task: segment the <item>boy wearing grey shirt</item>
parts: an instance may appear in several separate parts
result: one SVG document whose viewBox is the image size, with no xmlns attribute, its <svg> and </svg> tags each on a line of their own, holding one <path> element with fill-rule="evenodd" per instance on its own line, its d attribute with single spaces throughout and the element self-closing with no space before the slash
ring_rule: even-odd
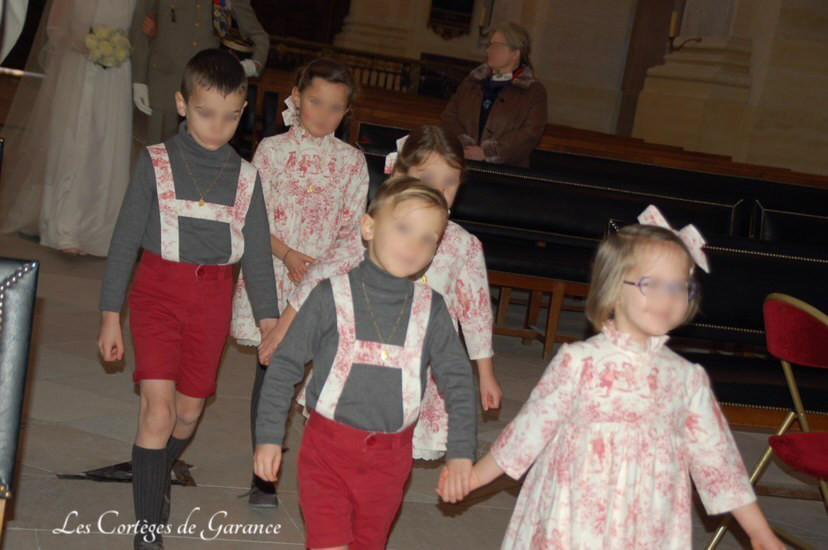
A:
<svg viewBox="0 0 828 550">
<path fill-rule="evenodd" d="M 304 375 L 304 365 L 313 358 L 314 371 L 305 396 L 310 413 L 298 457 L 299 498 L 306 524 L 306 546 L 314 548 L 340 546 L 382 548 L 402 499 L 403 489 L 412 467 L 413 434 L 430 365 L 446 403 L 449 416 L 447 477 L 450 485 L 460 494 L 466 494 L 476 442 L 476 396 L 469 362 L 441 296 L 426 286 L 412 282 L 409 278 L 428 266 L 446 226 L 448 211 L 443 195 L 406 176 L 389 179 L 378 192 L 361 221 L 362 236 L 369 246 L 364 262 L 347 274 L 321 282 L 311 293 L 273 357 L 265 376 L 257 412 L 254 466 L 257 476 L 275 482 L 281 459 L 281 445 L 294 388 Z"/>
<path fill-rule="evenodd" d="M 268 225 L 261 184 L 256 169 L 237 155 L 228 144 L 236 129 L 245 101 L 247 83 L 243 68 L 235 57 L 221 50 L 204 50 L 191 59 L 183 75 L 181 92 L 175 93 L 179 114 L 186 117 L 175 137 L 142 151 L 123 203 L 110 247 L 100 301 L 102 316 L 98 348 L 106 362 L 123 358 L 124 349 L 119 317 L 138 250 L 144 248 L 129 296 L 131 329 L 136 363 L 133 379 L 140 387 L 139 424 L 132 455 L 133 491 L 137 527 L 134 548 L 162 548 L 162 535 L 170 533 L 169 518 L 170 470 L 194 432 L 206 398 L 215 392 L 217 369 L 229 330 L 233 287 L 232 264 L 242 262 L 248 281 L 247 287 L 261 331 L 268 331 L 275 325 L 277 316 L 275 278 L 272 266 Z"/>
</svg>

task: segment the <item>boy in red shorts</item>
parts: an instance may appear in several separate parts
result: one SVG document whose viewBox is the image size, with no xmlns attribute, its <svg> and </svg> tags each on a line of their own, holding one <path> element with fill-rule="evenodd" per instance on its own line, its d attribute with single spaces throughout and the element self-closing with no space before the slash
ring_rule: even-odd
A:
<svg viewBox="0 0 828 550">
<path fill-rule="evenodd" d="M 385 548 L 390 526 L 401 504 L 404 487 L 412 469 L 412 438 L 430 365 L 448 408 L 447 492 L 458 497 L 468 493 L 470 471 L 476 445 L 476 394 L 469 362 L 442 297 L 427 286 L 410 281 L 410 277 L 425 269 L 432 259 L 447 222 L 448 212 L 444 196 L 411 177 L 398 177 L 384 183 L 361 220 L 362 238 L 369 243 L 365 260 L 348 273 L 321 282 L 308 297 L 268 366 L 259 400 L 256 427 L 255 473 L 264 480 L 275 481 L 281 460 L 281 446 L 295 385 L 303 379 L 305 363 L 313 359 L 314 369 L 306 390 L 306 405 L 312 411 L 304 431 L 298 458 L 299 501 L 305 521 L 308 548 L 347 548 L 361 550 Z"/>
<path fill-rule="evenodd" d="M 215 392 L 217 369 L 229 329 L 233 288 L 232 264 L 241 262 L 247 279 L 247 288 L 260 329 L 266 333 L 274 326 L 278 315 L 268 227 L 262 189 L 256 169 L 238 156 L 228 143 L 235 132 L 245 103 L 247 83 L 243 67 L 233 55 L 215 48 L 197 53 L 187 65 L 176 100 L 179 115 L 186 117 L 177 135 L 142 152 L 126 193 L 112 239 L 100 299 L 102 317 L 98 347 L 105 361 L 121 360 L 124 349 L 119 315 L 139 248 L 143 250 L 129 298 L 131 331 L 137 360 L 133 379 L 140 387 L 139 425 L 132 455 L 134 506 L 139 529 L 134 542 L 135 548 L 163 548 L 158 526 L 166 524 L 169 516 L 169 488 L 171 467 L 189 441 L 208 397 Z"/>
</svg>

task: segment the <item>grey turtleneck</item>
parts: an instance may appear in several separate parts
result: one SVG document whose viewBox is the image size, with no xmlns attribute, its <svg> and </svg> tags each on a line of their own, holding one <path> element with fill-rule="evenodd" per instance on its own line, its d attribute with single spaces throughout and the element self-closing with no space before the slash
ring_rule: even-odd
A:
<svg viewBox="0 0 828 550">
<path fill-rule="evenodd" d="M 265 375 L 256 417 L 256 443 L 282 444 L 289 410 L 295 387 L 303 379 L 305 363 L 313 359 L 313 375 L 306 392 L 306 405 L 314 409 L 331 369 L 339 342 L 335 304 L 330 280 L 324 280 L 310 293 L 273 357 Z M 474 458 L 476 443 L 476 394 L 469 360 L 454 328 L 443 298 L 439 293 L 433 292 L 432 306 L 422 352 L 421 379 L 424 391 L 429 363 L 447 406 L 449 418 L 447 458 Z M 380 341 L 395 345 L 404 345 L 414 285 L 409 279 L 394 277 L 367 259 L 348 273 L 354 307 L 357 340 Z M 367 431 L 394 432 L 401 428 L 403 421 L 401 373 L 399 369 L 354 363 L 335 411 L 335 419 L 344 424 Z M 408 299 L 397 331 L 391 334 L 407 295 Z M 363 281 L 376 321 L 375 327 L 363 290 Z M 380 339 L 377 328 L 384 333 Z"/>
<path fill-rule="evenodd" d="M 137 162 L 122 204 L 111 242 L 100 298 L 99 310 L 119 312 L 122 308 L 131 274 L 140 248 L 161 255 L 161 237 L 160 218 L 155 175 L 148 151 L 144 148 Z M 178 134 L 165 142 L 170 161 L 177 199 L 198 200 L 200 195 L 186 167 L 182 152 L 207 202 L 229 206 L 234 204 L 242 158 L 227 144 L 214 151 L 206 150 L 191 137 L 185 120 L 180 126 Z M 261 183 L 257 177 L 243 230 L 244 252 L 241 262 L 245 275 L 247 290 L 256 320 L 278 317 L 275 278 L 272 263 L 269 228 Z M 231 252 L 231 238 L 228 223 L 182 217 L 179 220 L 179 260 L 184 263 L 201 264 L 223 264 L 228 262 Z M 215 185 L 207 192 L 224 164 L 224 169 Z"/>
</svg>

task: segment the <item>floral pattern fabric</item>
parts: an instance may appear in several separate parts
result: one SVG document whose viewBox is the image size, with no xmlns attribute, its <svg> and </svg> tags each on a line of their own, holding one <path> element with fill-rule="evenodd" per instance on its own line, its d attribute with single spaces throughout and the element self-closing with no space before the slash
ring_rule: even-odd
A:
<svg viewBox="0 0 828 550">
<path fill-rule="evenodd" d="M 415 284 L 404 346 L 389 345 L 378 342 L 357 340 L 350 281 L 347 275 L 339 275 L 331 279 L 336 312 L 338 339 L 338 348 L 330 371 L 316 404 L 316 412 L 334 421 L 336 407 L 354 363 L 401 369 L 403 413 L 403 424 L 398 431 L 402 431 L 416 422 L 420 410 L 421 380 L 420 372 L 423 346 L 430 315 L 432 293 L 426 286 Z"/>
<path fill-rule="evenodd" d="M 261 178 L 271 234 L 293 249 L 316 259 L 323 257 L 341 235 L 352 230 L 365 210 L 369 181 L 365 158 L 360 151 L 336 138 L 332 134 L 319 138 L 313 136 L 297 124 L 286 133 L 264 139 L 258 146 L 253 161 Z M 245 289 L 245 279 L 241 273 L 234 294 L 231 333 L 241 344 L 258 345 L 260 336 Z M 280 259 L 273 257 L 273 263 L 276 280 L 278 305 L 280 313 L 286 307 L 288 297 L 297 286 L 289 280 L 286 266 Z"/>
<path fill-rule="evenodd" d="M 604 332 L 583 342 L 563 346 L 548 367 L 521 410 L 500 435 L 491 449 L 495 462 L 515 480 L 529 470 L 503 542 L 503 549 L 603 548 L 682 549 L 691 548 L 691 475 L 708 514 L 721 514 L 756 500 L 740 455 L 710 387 L 703 367 L 690 363 L 664 346 L 667 337 L 651 338 L 643 348 L 609 325 Z"/>
</svg>

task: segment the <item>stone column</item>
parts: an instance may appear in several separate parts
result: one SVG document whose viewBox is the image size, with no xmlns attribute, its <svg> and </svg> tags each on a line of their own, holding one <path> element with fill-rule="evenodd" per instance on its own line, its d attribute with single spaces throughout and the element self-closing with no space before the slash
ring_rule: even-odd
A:
<svg viewBox="0 0 828 550">
<path fill-rule="evenodd" d="M 828 81 L 828 3 L 821 0 L 739 0 L 724 36 L 701 35 L 702 43 L 688 43 L 680 50 L 666 57 L 665 64 L 651 69 L 639 100 L 633 135 L 648 141 L 680 146 L 686 149 L 728 155 L 737 161 L 782 167 L 808 172 L 828 174 L 828 160 L 823 153 L 828 147 L 828 97 L 824 92 L 824 82 Z M 702 9 L 682 26 L 683 35 L 676 40 L 677 45 L 694 36 L 693 32 L 724 33 L 722 24 L 714 25 Z M 687 2 L 691 8 L 699 4 Z"/>
<path fill-rule="evenodd" d="M 700 42 L 687 42 L 682 49 L 667 56 L 664 64 L 650 69 L 639 97 L 633 129 L 633 136 L 652 142 L 679 146 L 689 150 L 702 151 L 735 156 L 751 86 L 750 68 L 752 44 L 749 39 L 736 37 L 728 38 L 707 36 Z M 689 37 L 682 35 L 675 40 L 679 44 Z"/>
</svg>

